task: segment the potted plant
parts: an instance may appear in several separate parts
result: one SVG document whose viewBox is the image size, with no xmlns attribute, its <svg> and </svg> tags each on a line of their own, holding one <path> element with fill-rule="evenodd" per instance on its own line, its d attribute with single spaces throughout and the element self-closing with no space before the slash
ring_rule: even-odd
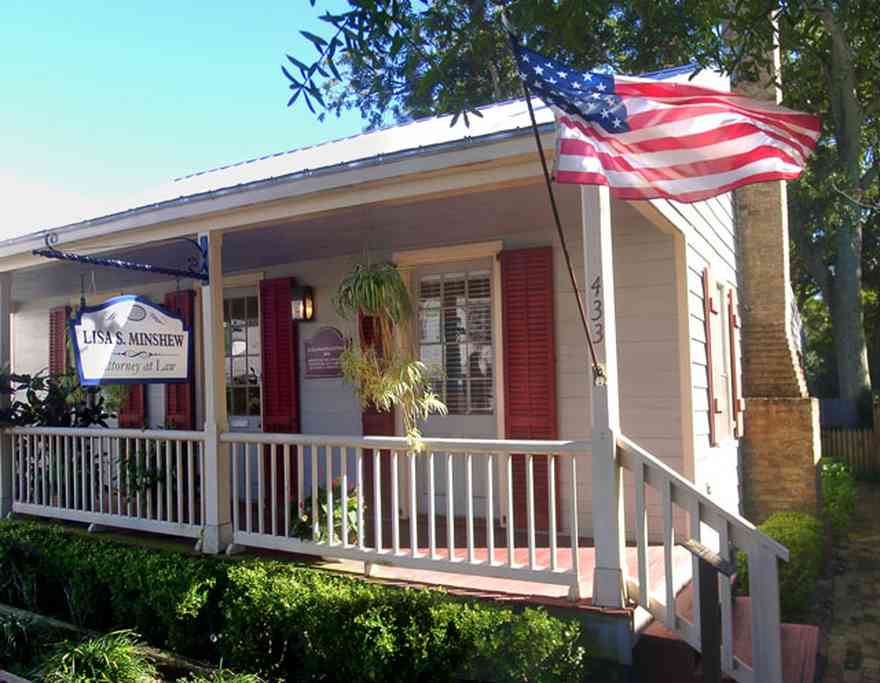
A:
<svg viewBox="0 0 880 683">
<path fill-rule="evenodd" d="M 343 377 L 353 386 L 364 407 L 372 407 L 383 412 L 399 409 L 411 450 L 418 452 L 424 451 L 419 424 L 433 414 L 447 415 L 447 408 L 430 386 L 435 373 L 413 355 L 411 347 L 402 331 L 408 329 L 413 311 L 408 289 L 397 268 L 389 263 L 358 264 L 340 283 L 334 302 L 340 316 L 358 325 L 358 332 L 340 358 Z M 364 334 L 362 323 L 364 319 L 370 319 L 371 335 Z"/>
</svg>

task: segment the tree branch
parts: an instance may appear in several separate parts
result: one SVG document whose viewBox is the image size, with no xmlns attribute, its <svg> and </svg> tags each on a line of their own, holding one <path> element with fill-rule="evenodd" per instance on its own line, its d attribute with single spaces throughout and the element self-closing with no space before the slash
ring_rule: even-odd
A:
<svg viewBox="0 0 880 683">
<path fill-rule="evenodd" d="M 822 259 L 817 245 L 811 241 L 801 225 L 793 226 L 789 233 L 797 246 L 800 255 L 808 271 L 816 282 L 826 300 L 830 301 L 830 295 L 833 285 L 833 277 Z"/>
</svg>

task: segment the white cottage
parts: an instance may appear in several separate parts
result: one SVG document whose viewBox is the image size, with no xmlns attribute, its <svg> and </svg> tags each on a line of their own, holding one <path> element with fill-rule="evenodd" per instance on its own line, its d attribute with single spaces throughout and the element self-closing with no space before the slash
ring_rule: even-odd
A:
<svg viewBox="0 0 880 683">
<path fill-rule="evenodd" d="M 732 543 L 750 553 L 754 589 L 769 606 L 755 617 L 754 651 L 747 666 L 732 650 L 728 584 L 722 585 L 726 670 L 740 680 L 775 680 L 779 665 L 776 559 L 787 553 L 741 518 L 739 439 L 742 429 L 736 228 L 729 195 L 694 204 L 610 200 L 605 189 L 556 186 L 562 222 L 608 378 L 606 387 L 593 384 L 585 340 L 522 100 L 486 107 L 469 128 L 450 127 L 448 117 L 423 120 L 179 178 L 140 206 L 0 243 L 0 358 L 18 373 L 61 372 L 70 364 L 65 322 L 78 309 L 83 281 L 89 305 L 121 293 L 138 295 L 181 315 L 195 336 L 194 375 L 190 383 L 133 385 L 117 423 L 111 430 L 15 428 L 0 460 L 0 510 L 196 538 L 208 553 L 240 545 L 365 561 L 368 571 L 427 581 L 497 591 L 524 580 L 534 595 L 573 597 L 621 615 L 624 636 L 609 647 L 626 659 L 632 636 L 657 617 L 699 648 L 699 617 L 675 614 L 675 596 L 691 579 L 692 561 L 678 543 L 692 536 L 728 554 Z M 362 409 L 351 388 L 310 355 L 309 345 L 332 327 L 347 336 L 362 333 L 338 317 L 331 300 L 341 279 L 364 258 L 396 263 L 409 283 L 418 314 L 412 332 L 421 358 L 444 369 L 439 389 L 450 415 L 426 421 L 427 453 L 408 454 L 396 416 Z M 179 268 L 195 252 L 186 237 L 206 246 L 208 281 L 45 258 L 33 253 L 49 240 L 57 251 Z M 336 496 L 357 509 L 356 532 L 303 538 L 294 535 L 298 513 L 322 496 Z M 129 453 L 171 474 L 149 491 L 129 492 L 122 460 Z M 291 307 L 306 286 L 313 295 L 313 319 L 292 321 Z M 552 149 L 552 113 L 538 109 L 545 146 Z M 56 474 L 37 478 L 38 466 Z"/>
</svg>

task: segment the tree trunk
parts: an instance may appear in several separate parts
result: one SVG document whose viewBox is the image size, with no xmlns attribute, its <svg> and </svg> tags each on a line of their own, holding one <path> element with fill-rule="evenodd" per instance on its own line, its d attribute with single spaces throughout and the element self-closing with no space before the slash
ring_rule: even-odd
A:
<svg viewBox="0 0 880 683">
<path fill-rule="evenodd" d="M 862 228 L 857 218 L 853 218 L 849 226 L 842 224 L 838 227 L 834 283 L 830 305 L 835 355 L 838 373 L 839 397 L 861 402 L 868 400 L 871 389 L 861 295 L 861 256 Z"/>
</svg>

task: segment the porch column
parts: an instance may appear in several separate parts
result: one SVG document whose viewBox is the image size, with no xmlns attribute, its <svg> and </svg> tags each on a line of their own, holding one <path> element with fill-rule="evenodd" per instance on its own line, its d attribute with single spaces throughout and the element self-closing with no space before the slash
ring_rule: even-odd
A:
<svg viewBox="0 0 880 683">
<path fill-rule="evenodd" d="M 205 500 L 204 536 L 202 550 L 207 553 L 217 554 L 232 542 L 230 466 L 229 447 L 219 442 L 219 435 L 228 430 L 224 359 L 222 244 L 222 233 L 208 232 L 199 234 L 199 241 L 207 253 L 209 281 L 202 286 L 203 350 L 205 392 L 205 446 L 203 493 Z"/>
<path fill-rule="evenodd" d="M 624 518 L 621 469 L 617 461 L 616 437 L 619 432 L 618 374 L 610 197 L 608 188 L 603 186 L 583 186 L 581 192 L 587 314 L 599 363 L 604 366 L 605 383 L 591 382 L 592 438 L 591 468 L 593 537 L 595 545 L 595 566 L 593 580 L 593 605 L 622 608 L 624 601 Z"/>
<path fill-rule="evenodd" d="M 11 371 L 11 327 L 10 323 L 11 309 L 11 294 L 12 272 L 2 272 L 0 276 L 0 371 Z M 13 457 L 11 437 L 4 432 L 0 436 L 0 520 L 12 512 L 13 491 L 12 472 L 12 461 Z M 5 393 L 0 393 L 0 409 L 5 409 L 9 407 L 12 397 Z"/>
</svg>

